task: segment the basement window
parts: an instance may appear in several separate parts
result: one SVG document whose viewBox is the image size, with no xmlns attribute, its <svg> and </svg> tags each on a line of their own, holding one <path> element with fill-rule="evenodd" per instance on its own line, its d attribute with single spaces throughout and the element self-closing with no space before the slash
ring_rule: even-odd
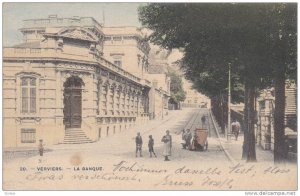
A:
<svg viewBox="0 0 300 196">
<path fill-rule="evenodd" d="M 30 128 L 28 129 L 27 127 L 26 129 L 24 128 L 22 129 L 21 130 L 21 143 L 36 143 L 36 137 L 35 139 L 36 133 L 36 129 Z"/>
</svg>

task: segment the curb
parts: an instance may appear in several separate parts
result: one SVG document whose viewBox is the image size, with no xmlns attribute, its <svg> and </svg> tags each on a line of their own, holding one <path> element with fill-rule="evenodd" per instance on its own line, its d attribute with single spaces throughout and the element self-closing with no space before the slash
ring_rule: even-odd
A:
<svg viewBox="0 0 300 196">
<path fill-rule="evenodd" d="M 213 124 L 214 128 L 215 128 L 219 143 L 220 143 L 220 145 L 226 156 L 232 164 L 236 164 L 237 162 L 224 147 L 222 142 L 221 141 L 218 128 L 217 127 L 215 123 L 214 119 L 212 115 L 211 110 L 209 110 L 209 113 L 211 117 Z"/>
</svg>

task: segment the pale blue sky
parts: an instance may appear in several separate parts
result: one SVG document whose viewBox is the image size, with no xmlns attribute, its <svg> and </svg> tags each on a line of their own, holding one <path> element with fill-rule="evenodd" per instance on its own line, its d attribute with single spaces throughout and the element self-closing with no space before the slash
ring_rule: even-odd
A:
<svg viewBox="0 0 300 196">
<path fill-rule="evenodd" d="M 105 14 L 105 26 L 142 26 L 138 20 L 137 8 L 141 5 L 146 3 L 3 3 L 3 46 L 11 46 L 22 42 L 22 34 L 18 31 L 22 26 L 22 21 L 25 19 L 46 18 L 50 15 L 56 15 L 59 17 L 70 17 L 74 16 L 87 17 L 94 17 L 98 22 L 103 23 L 103 9 Z"/>
</svg>

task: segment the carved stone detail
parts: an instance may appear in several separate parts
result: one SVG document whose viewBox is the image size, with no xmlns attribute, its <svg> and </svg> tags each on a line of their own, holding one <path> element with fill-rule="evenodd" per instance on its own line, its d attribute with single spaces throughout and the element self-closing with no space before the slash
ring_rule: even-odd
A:
<svg viewBox="0 0 300 196">
<path fill-rule="evenodd" d="M 62 37 L 66 37 L 70 38 L 77 39 L 85 40 L 93 42 L 97 42 L 99 41 L 96 35 L 94 35 L 94 33 L 87 29 L 82 28 L 78 27 L 76 28 L 68 28 L 61 31 L 57 34 L 58 36 Z"/>
</svg>

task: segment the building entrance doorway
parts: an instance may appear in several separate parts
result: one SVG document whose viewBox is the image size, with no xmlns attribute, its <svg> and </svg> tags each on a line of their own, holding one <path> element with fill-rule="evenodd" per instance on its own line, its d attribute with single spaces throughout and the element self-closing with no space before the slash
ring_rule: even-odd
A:
<svg viewBox="0 0 300 196">
<path fill-rule="evenodd" d="M 66 128 L 81 128 L 82 114 L 82 93 L 83 81 L 79 77 L 73 76 L 69 78 L 68 78 L 66 82 L 64 84 L 64 111 L 63 109 L 64 115 L 64 123 Z"/>
</svg>

